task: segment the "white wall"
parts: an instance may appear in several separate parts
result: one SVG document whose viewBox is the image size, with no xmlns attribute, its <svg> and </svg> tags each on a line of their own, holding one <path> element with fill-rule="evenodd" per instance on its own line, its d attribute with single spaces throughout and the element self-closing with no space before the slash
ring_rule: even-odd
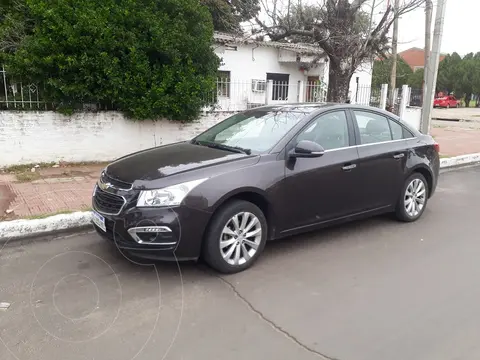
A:
<svg viewBox="0 0 480 360">
<path fill-rule="evenodd" d="M 421 116 L 421 108 L 415 107 L 409 107 L 407 106 L 403 112 L 402 119 L 404 121 L 413 127 L 418 130 L 420 130 Z"/>
<path fill-rule="evenodd" d="M 196 122 L 183 124 L 164 120 L 156 121 L 134 121 L 125 119 L 121 113 L 113 112 L 85 113 L 66 116 L 53 112 L 34 112 L 0 111 L 0 167 L 4 166 L 43 162 L 65 161 L 69 162 L 92 161 L 108 161 L 136 151 L 160 145 L 189 139 L 230 115 L 220 113 L 208 115 Z"/>
</svg>

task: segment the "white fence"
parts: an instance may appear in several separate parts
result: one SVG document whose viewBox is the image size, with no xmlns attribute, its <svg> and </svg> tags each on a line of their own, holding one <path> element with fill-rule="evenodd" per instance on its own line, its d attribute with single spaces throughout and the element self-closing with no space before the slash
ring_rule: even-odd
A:
<svg viewBox="0 0 480 360">
<path fill-rule="evenodd" d="M 273 104 L 282 104 L 306 102 L 311 103 L 320 103 L 326 101 L 327 93 L 325 85 L 318 82 L 304 82 L 292 83 L 269 80 L 270 81 L 254 79 L 243 80 L 217 79 L 216 91 L 208 95 L 206 100 L 213 106 L 204 109 L 207 111 L 211 110 L 216 111 L 241 111 L 261 106 Z"/>
</svg>

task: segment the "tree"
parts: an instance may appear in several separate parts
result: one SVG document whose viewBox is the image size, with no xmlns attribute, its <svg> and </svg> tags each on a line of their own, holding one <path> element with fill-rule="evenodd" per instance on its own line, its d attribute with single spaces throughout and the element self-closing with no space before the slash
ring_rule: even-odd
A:
<svg viewBox="0 0 480 360">
<path fill-rule="evenodd" d="M 315 44 L 324 50 L 329 59 L 329 76 L 328 101 L 343 102 L 347 100 L 350 80 L 356 69 L 366 62 L 370 62 L 376 55 L 386 56 L 388 49 L 388 34 L 394 19 L 420 6 L 425 0 L 405 0 L 400 8 L 394 9 L 389 5 L 378 23 L 373 23 L 373 15 L 375 10 L 371 5 L 369 14 L 364 10 L 369 0 L 325 0 L 317 6 L 304 6 L 301 1 L 295 2 L 288 0 L 285 6 L 275 11 L 265 11 L 270 18 L 268 22 L 256 17 L 256 22 L 262 31 L 268 35 L 272 40 L 281 41 L 296 41 L 300 40 Z"/>
<path fill-rule="evenodd" d="M 214 28 L 216 31 L 220 31 L 232 33 L 242 33 L 241 23 L 249 20 L 255 17 L 260 11 L 259 0 L 201 0 L 201 3 L 209 9 L 213 20 Z"/>
<path fill-rule="evenodd" d="M 44 83 L 47 98 L 70 110 L 82 103 L 114 104 L 116 108 L 135 118 L 156 118 L 163 117 L 188 120 L 194 118 L 199 114 L 201 107 L 207 105 L 206 94 L 214 90 L 215 79 L 219 61 L 212 48 L 213 28 L 211 17 L 207 9 L 196 0 L 101 0 L 8 0 L 5 17 L 16 20 L 19 24 L 12 24 L 13 21 L 3 21 L 0 27 L 0 34 L 10 34 L 10 46 L 2 46 L 2 56 L 9 73 L 30 82 Z"/>
<path fill-rule="evenodd" d="M 393 57 L 389 57 L 386 59 L 380 60 L 376 60 L 373 66 L 372 87 L 379 87 L 383 84 L 390 84 L 390 77 Z M 405 84 L 407 84 L 409 79 L 413 72 L 408 64 L 398 55 L 397 62 L 397 70 L 396 83 L 399 87 Z"/>
<path fill-rule="evenodd" d="M 459 98 L 463 98 L 466 106 L 468 107 L 471 99 L 474 94 L 480 94 L 480 54 L 475 54 L 471 53 L 462 58 L 456 53 L 452 53 L 451 55 L 447 55 L 444 60 L 440 63 L 437 84 L 437 92 L 453 93 Z"/>
<path fill-rule="evenodd" d="M 414 72 L 412 72 L 408 78 L 407 83 L 412 89 L 416 89 L 419 90 L 423 89 L 424 71 L 423 67 L 422 69 L 419 69 Z"/>
<path fill-rule="evenodd" d="M 444 92 L 449 93 L 454 92 L 459 90 L 458 86 L 460 75 L 462 59 L 458 53 L 454 52 L 454 53 L 447 55 L 441 63 L 440 61 L 437 79 L 436 90 L 438 92 Z"/>
</svg>

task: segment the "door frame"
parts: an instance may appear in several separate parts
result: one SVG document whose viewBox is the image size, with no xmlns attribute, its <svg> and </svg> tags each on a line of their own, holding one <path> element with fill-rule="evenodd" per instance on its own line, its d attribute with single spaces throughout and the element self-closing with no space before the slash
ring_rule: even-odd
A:
<svg viewBox="0 0 480 360">
<path fill-rule="evenodd" d="M 339 109 L 334 109 L 328 110 L 319 114 L 315 116 L 311 119 L 296 132 L 289 140 L 284 149 L 281 153 L 283 153 L 283 159 L 287 161 L 289 157 L 288 155 L 289 151 L 293 149 L 296 144 L 296 140 L 299 134 L 310 126 L 315 121 L 320 117 L 329 114 L 329 113 L 343 111 L 345 114 L 347 120 L 347 124 L 349 140 L 349 147 L 353 147 L 357 145 L 357 141 L 356 136 L 354 125 L 355 122 L 352 116 L 353 115 L 348 108 L 343 108 Z M 341 148 L 337 149 L 325 150 L 325 152 L 331 152 L 340 150 L 346 148 Z"/>
</svg>

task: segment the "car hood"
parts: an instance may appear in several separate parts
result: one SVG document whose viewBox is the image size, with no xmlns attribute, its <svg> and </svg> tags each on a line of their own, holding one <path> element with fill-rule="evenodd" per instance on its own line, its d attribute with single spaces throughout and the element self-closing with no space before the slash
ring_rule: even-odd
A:
<svg viewBox="0 0 480 360">
<path fill-rule="evenodd" d="M 120 158 L 109 165 L 106 169 L 108 176 L 121 181 L 132 183 L 137 180 L 143 180 L 147 181 L 154 180 L 184 172 L 200 169 L 211 166 L 230 162 L 249 157 L 249 155 L 222 150 L 193 144 L 189 142 L 183 142 L 149 149 L 142 151 Z"/>
</svg>

